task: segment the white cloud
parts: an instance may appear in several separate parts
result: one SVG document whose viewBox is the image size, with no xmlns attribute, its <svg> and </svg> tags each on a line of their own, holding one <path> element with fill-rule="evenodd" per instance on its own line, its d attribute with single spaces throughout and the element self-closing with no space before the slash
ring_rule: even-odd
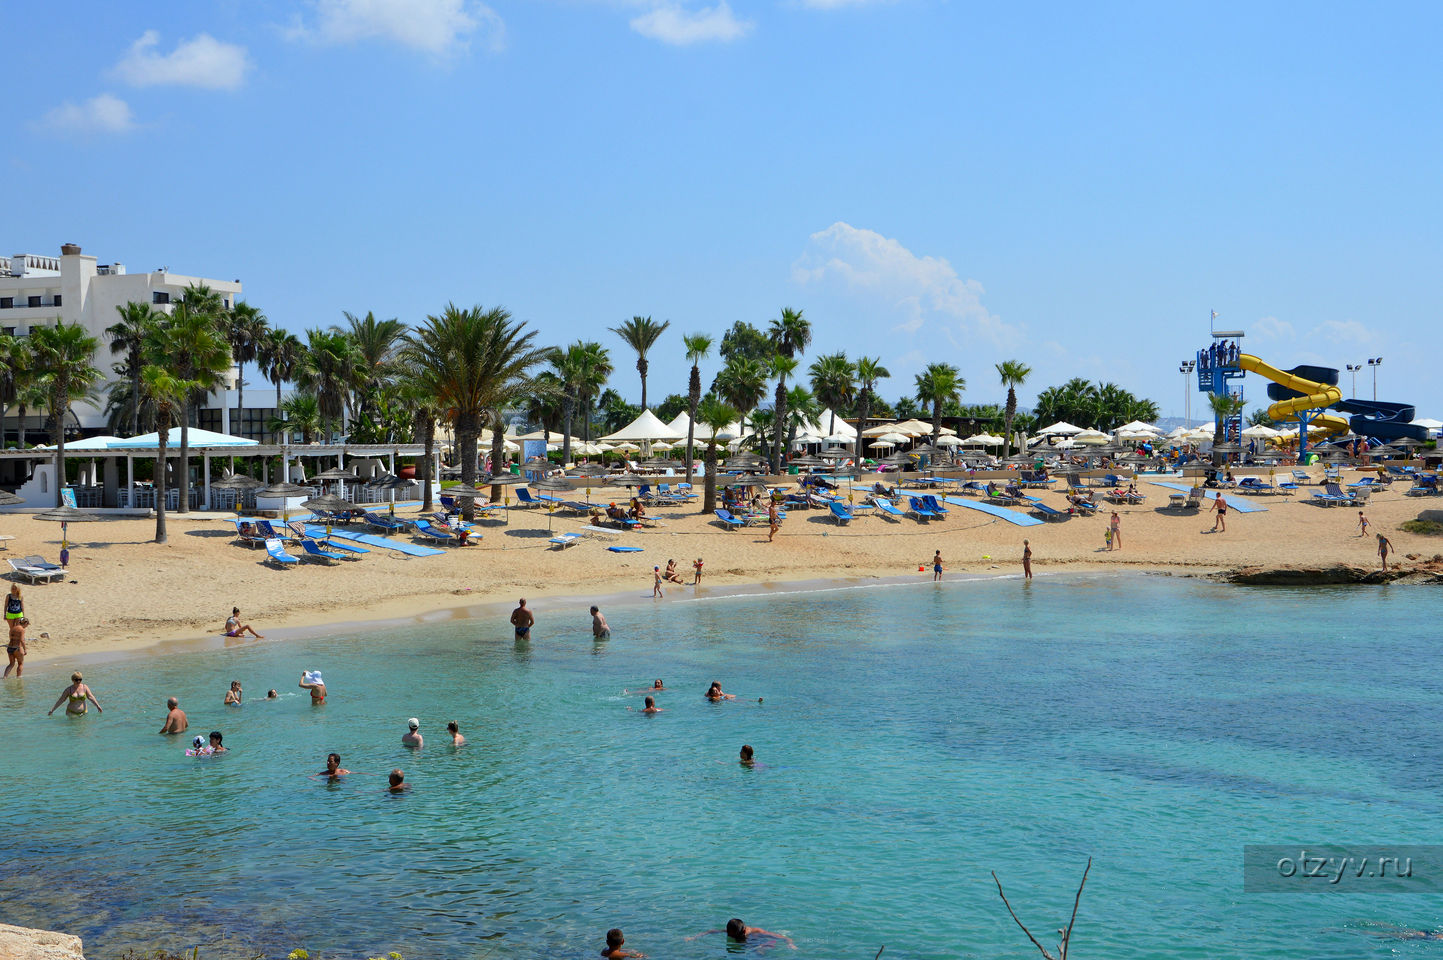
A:
<svg viewBox="0 0 1443 960">
<path fill-rule="evenodd" d="M 1319 339 L 1323 342 L 1332 342 L 1341 341 L 1362 346 L 1374 343 L 1377 338 L 1373 329 L 1362 323 L 1354 320 L 1328 320 L 1313 328 L 1309 335 L 1309 339 Z"/>
<path fill-rule="evenodd" d="M 41 121 L 41 126 L 58 132 L 83 134 L 90 133 L 124 133 L 134 128 L 135 124 L 130 108 L 126 102 L 106 92 L 79 104 L 67 102 L 49 111 Z"/>
<path fill-rule="evenodd" d="M 753 21 L 737 20 L 726 0 L 720 0 L 715 6 L 690 10 L 675 2 L 664 3 L 632 19 L 629 24 L 634 31 L 644 36 L 666 43 L 679 46 L 702 42 L 729 42 L 747 35 L 754 27 Z"/>
<path fill-rule="evenodd" d="M 443 57 L 466 51 L 473 37 L 480 39 L 487 49 L 498 52 L 505 45 L 505 26 L 499 15 L 480 0 L 315 0 L 316 22 L 313 28 L 299 21 L 285 33 L 290 39 L 313 39 L 323 43 L 348 44 L 375 39 L 388 40 L 412 50 Z"/>
<path fill-rule="evenodd" d="M 1281 320 L 1274 316 L 1267 316 L 1255 322 L 1248 331 L 1248 336 L 1269 340 L 1294 340 L 1296 335 L 1293 325 L 1287 321 Z"/>
<path fill-rule="evenodd" d="M 159 54 L 156 49 L 160 38 L 155 30 L 147 30 L 131 47 L 129 52 L 114 68 L 113 75 L 134 86 L 170 85 L 232 90 L 240 87 L 250 66 L 244 47 L 219 41 L 204 33 L 181 43 L 168 54 Z"/>
<path fill-rule="evenodd" d="M 793 279 L 799 283 L 839 283 L 851 293 L 874 298 L 891 311 L 895 327 L 912 334 L 927 326 L 948 337 L 954 346 L 962 346 L 967 336 L 979 336 L 998 346 L 1014 346 L 1020 341 L 1019 331 L 988 311 L 980 301 L 985 289 L 976 280 L 963 279 L 945 258 L 917 255 L 896 240 L 840 221 L 812 236 L 806 250 L 793 266 Z"/>
</svg>

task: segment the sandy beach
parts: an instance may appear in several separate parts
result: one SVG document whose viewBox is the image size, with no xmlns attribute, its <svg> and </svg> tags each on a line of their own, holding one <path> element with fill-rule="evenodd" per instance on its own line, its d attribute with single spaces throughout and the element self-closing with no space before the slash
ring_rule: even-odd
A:
<svg viewBox="0 0 1443 960">
<path fill-rule="evenodd" d="M 1304 487 L 1299 496 L 1246 497 L 1267 512 L 1227 514 L 1227 531 L 1214 533 L 1211 511 L 1182 514 L 1166 509 L 1169 489 L 1144 483 L 1147 503 L 1119 508 L 1123 545 L 1109 552 L 1103 545 L 1109 510 L 1105 505 L 1096 516 L 1023 528 L 962 508 L 931 524 L 869 516 L 839 528 L 822 510 L 792 511 L 774 543 L 766 542 L 766 527 L 726 531 L 696 508 L 656 508 L 657 529 L 590 537 L 564 550 L 552 549 L 544 511 L 513 509 L 507 523 L 482 523 L 483 540 L 443 556 L 413 557 L 378 548 L 356 561 L 282 569 L 264 563 L 264 551 L 239 544 L 229 514 L 169 515 L 169 544 L 153 544 L 154 520 L 139 517 L 71 525 L 70 575 L 61 583 L 22 586 L 31 623 L 29 667 L 38 672 L 47 660 L 142 649 L 169 641 L 217 638 L 233 604 L 261 632 L 360 621 L 398 619 L 526 597 L 541 611 L 550 598 L 603 596 L 634 589 L 641 598 L 651 593 L 651 567 L 675 559 L 687 586 L 669 585 L 668 597 L 696 595 L 690 583 L 692 560 L 705 559 L 704 590 L 748 584 L 776 584 L 805 580 L 931 577 L 930 557 L 940 549 L 947 573 L 1018 574 L 1023 540 L 1030 539 L 1038 574 L 1089 570 L 1202 572 L 1249 564 L 1340 563 L 1377 567 L 1376 539 L 1359 536 L 1356 509 L 1319 507 L 1305 502 L 1313 487 Z M 1403 564 L 1410 553 L 1426 560 L 1443 551 L 1443 541 L 1401 532 L 1398 525 L 1438 506 L 1436 499 L 1407 497 L 1400 482 L 1365 507 L 1374 530 L 1390 537 Z M 12 512 L 0 520 L 11 558 L 38 553 L 53 561 L 59 552 L 59 525 Z M 550 518 L 551 531 L 579 530 L 586 521 L 557 513 Z M 1066 508 L 1060 491 L 1042 493 L 1045 504 Z M 624 491 L 593 490 L 592 499 L 622 498 Z M 608 545 L 642 546 L 640 553 L 612 553 Z"/>
</svg>

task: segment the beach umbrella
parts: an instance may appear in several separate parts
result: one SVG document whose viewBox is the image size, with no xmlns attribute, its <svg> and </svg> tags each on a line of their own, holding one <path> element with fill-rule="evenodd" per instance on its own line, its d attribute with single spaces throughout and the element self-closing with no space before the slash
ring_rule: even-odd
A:
<svg viewBox="0 0 1443 960">
<path fill-rule="evenodd" d="M 610 480 L 609 485 L 618 486 L 630 489 L 642 486 L 651 482 L 640 476 L 633 474 L 626 474 Z"/>
<path fill-rule="evenodd" d="M 1410 437 L 1404 437 L 1392 441 L 1392 445 L 1399 447 L 1418 447 L 1423 445 L 1423 442 Z"/>
<path fill-rule="evenodd" d="M 498 474 L 483 474 L 476 479 L 476 487 L 502 486 L 526 483 L 528 479 L 523 475 L 506 472 Z"/>
<path fill-rule="evenodd" d="M 827 449 L 817 455 L 824 460 L 842 460 L 852 458 L 853 452 L 849 450 L 839 449 Z"/>
<path fill-rule="evenodd" d="M 314 511 L 337 512 L 347 512 L 361 510 L 360 506 L 334 494 L 324 494 L 302 502 L 302 506 Z"/>
<path fill-rule="evenodd" d="M 799 456 L 788 460 L 788 464 L 792 466 L 804 466 L 811 467 L 824 465 L 824 461 L 816 457 L 810 456 Z"/>
<path fill-rule="evenodd" d="M 281 482 L 263 488 L 256 491 L 256 497 L 281 498 L 290 498 L 299 496 L 308 495 L 312 492 L 311 488 L 287 482 Z"/>
<path fill-rule="evenodd" d="M 1084 428 L 1078 427 L 1064 421 L 1059 421 L 1051 425 L 1040 429 L 1036 432 L 1039 436 L 1052 435 L 1075 435 L 1084 432 Z"/>
<path fill-rule="evenodd" d="M 1161 431 L 1155 426 L 1136 420 L 1134 420 L 1117 428 L 1117 432 L 1121 433 L 1138 434 L 1160 435 Z"/>
<path fill-rule="evenodd" d="M 528 487 L 533 490 L 563 492 L 571 492 L 572 488 L 565 479 L 557 477 L 545 477 L 541 479 L 528 482 Z M 551 529 L 552 517 L 554 510 L 554 504 L 547 503 L 548 533 Z"/>
<path fill-rule="evenodd" d="M 0 506 L 20 504 L 26 502 L 24 499 L 8 491 L 0 490 Z"/>
<path fill-rule="evenodd" d="M 485 498 L 490 495 L 474 486 L 459 485 L 445 489 L 443 493 L 454 498 L 475 499 Z"/>
<path fill-rule="evenodd" d="M 46 521 L 60 522 L 62 534 L 60 557 L 60 566 L 67 566 L 69 561 L 68 540 L 68 522 L 95 522 L 104 519 L 99 515 L 91 513 L 65 505 L 32 515 L 36 519 Z"/>
<path fill-rule="evenodd" d="M 943 447 L 956 447 L 964 444 L 966 442 L 953 435 L 944 435 L 938 437 L 937 445 Z"/>
<path fill-rule="evenodd" d="M 877 439 L 866 445 L 872 449 L 885 448 L 891 448 L 896 446 L 896 442 L 883 439 Z"/>
<path fill-rule="evenodd" d="M 1111 438 L 1106 434 L 1096 430 L 1084 430 L 1070 437 L 1075 443 L 1094 446 L 1099 446 L 1110 442 Z"/>
<path fill-rule="evenodd" d="M 218 489 L 250 490 L 265 486 L 261 481 L 243 474 L 237 474 L 224 477 L 211 483 L 211 488 Z"/>
<path fill-rule="evenodd" d="M 1372 448 L 1367 451 L 1368 455 L 1376 457 L 1397 456 L 1403 452 L 1395 447 L 1386 444 Z"/>
<path fill-rule="evenodd" d="M 352 470 L 339 467 L 334 467 L 317 474 L 309 479 L 319 481 L 326 480 L 359 481 L 359 476 Z"/>
</svg>

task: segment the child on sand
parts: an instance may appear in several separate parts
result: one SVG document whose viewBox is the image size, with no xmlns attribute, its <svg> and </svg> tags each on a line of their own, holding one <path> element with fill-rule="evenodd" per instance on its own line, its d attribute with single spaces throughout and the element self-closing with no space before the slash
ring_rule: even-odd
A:
<svg viewBox="0 0 1443 960">
<path fill-rule="evenodd" d="M 1358 513 L 1358 525 L 1360 529 L 1359 536 L 1364 537 L 1368 534 L 1369 521 L 1361 510 Z"/>
<path fill-rule="evenodd" d="M 1110 552 L 1113 548 L 1113 532 L 1110 526 L 1105 529 L 1104 535 L 1105 549 Z"/>
<path fill-rule="evenodd" d="M 695 572 L 695 577 L 692 585 L 700 584 L 703 573 L 703 562 L 702 558 L 697 558 L 693 565 Z"/>
</svg>

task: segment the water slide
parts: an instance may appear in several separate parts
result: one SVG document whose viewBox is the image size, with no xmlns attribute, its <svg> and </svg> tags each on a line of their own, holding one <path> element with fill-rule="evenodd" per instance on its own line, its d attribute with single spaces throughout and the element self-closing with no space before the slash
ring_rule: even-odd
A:
<svg viewBox="0 0 1443 960">
<path fill-rule="evenodd" d="M 1336 385 L 1339 373 L 1336 369 L 1311 366 L 1300 366 L 1287 371 L 1274 367 L 1251 355 L 1241 353 L 1237 363 L 1243 370 L 1260 375 L 1274 382 L 1268 389 L 1269 398 L 1276 401 L 1268 409 L 1267 414 L 1272 420 L 1281 422 L 1294 418 L 1299 412 L 1336 406 L 1342 399 L 1341 391 Z M 1322 428 L 1326 437 L 1348 432 L 1349 422 L 1342 417 L 1319 415 L 1313 421 L 1313 426 Z"/>
</svg>

